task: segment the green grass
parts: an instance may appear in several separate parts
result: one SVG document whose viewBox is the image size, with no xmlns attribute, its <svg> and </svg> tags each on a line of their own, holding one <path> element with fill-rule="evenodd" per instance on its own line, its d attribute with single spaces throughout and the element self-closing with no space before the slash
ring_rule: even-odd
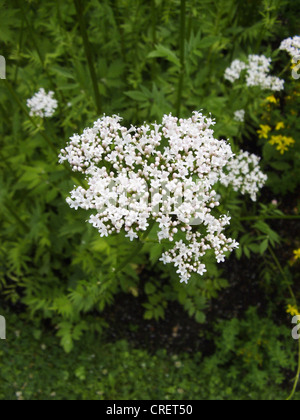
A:
<svg viewBox="0 0 300 420">
<path fill-rule="evenodd" d="M 253 309 L 248 311 L 244 320 L 223 321 L 215 330 L 214 338 L 217 349 L 212 356 L 204 358 L 199 352 L 191 356 L 186 354 L 169 355 L 164 349 L 151 356 L 147 351 L 133 348 L 125 341 L 107 343 L 95 336 L 84 336 L 71 354 L 66 355 L 53 333 L 38 330 L 32 325 L 8 313 L 8 341 L 0 341 L 0 400 L 146 400 L 150 399 L 167 400 L 278 400 L 287 398 L 289 389 L 284 384 L 286 371 L 282 370 L 293 363 L 293 349 L 287 331 L 267 320 L 260 320 Z M 262 343 L 257 346 L 258 336 Z M 295 399 L 300 399 L 299 392 Z M 282 344 L 283 336 L 286 342 Z"/>
</svg>

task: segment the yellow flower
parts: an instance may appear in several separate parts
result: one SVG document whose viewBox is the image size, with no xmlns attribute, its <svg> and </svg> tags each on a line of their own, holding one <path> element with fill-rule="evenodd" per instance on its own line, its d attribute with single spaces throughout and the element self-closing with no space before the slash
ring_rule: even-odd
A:
<svg viewBox="0 0 300 420">
<path fill-rule="evenodd" d="M 284 137 L 285 144 L 288 146 L 290 146 L 294 144 L 295 144 L 295 140 L 293 138 L 289 137 Z"/>
<path fill-rule="evenodd" d="M 283 143 L 282 143 L 278 145 L 276 149 L 283 155 L 285 152 L 289 150 L 287 145 Z"/>
<path fill-rule="evenodd" d="M 274 136 L 274 135 L 270 138 L 272 139 L 268 142 L 272 145 L 278 144 L 278 145 L 282 144 L 283 137 L 282 135 Z"/>
<path fill-rule="evenodd" d="M 287 310 L 286 312 L 291 315 L 293 316 L 297 316 L 299 313 L 298 308 L 296 306 L 288 305 Z"/>
<path fill-rule="evenodd" d="M 296 260 L 300 259 L 300 247 L 299 249 L 294 251 L 294 256 L 295 260 Z"/>
<path fill-rule="evenodd" d="M 278 100 L 276 99 L 274 95 L 267 97 L 266 100 L 267 101 L 271 103 L 277 104 Z"/>
<path fill-rule="evenodd" d="M 276 131 L 278 131 L 285 128 L 285 126 L 284 122 L 281 122 L 277 123 L 276 127 Z"/>
<path fill-rule="evenodd" d="M 273 145 L 277 145 L 277 147 L 276 149 L 282 154 L 283 154 L 290 149 L 288 148 L 295 143 L 295 140 L 293 138 L 280 135 L 275 136 L 273 135 L 269 141 L 270 144 Z"/>
<path fill-rule="evenodd" d="M 268 125 L 260 125 L 260 127 L 261 129 L 256 132 L 259 134 L 259 138 L 263 138 L 268 139 L 268 136 L 269 132 L 273 129 Z"/>
</svg>

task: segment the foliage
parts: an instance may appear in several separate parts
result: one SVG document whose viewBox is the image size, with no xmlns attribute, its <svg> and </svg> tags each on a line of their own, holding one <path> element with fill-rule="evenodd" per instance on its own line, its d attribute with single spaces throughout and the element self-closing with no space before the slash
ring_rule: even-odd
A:
<svg viewBox="0 0 300 420">
<path fill-rule="evenodd" d="M 204 357 L 200 353 L 192 355 L 182 354 L 169 356 L 164 349 L 153 355 L 144 350 L 133 349 L 125 340 L 111 344 L 104 343 L 93 335 L 85 335 L 83 341 L 68 358 L 57 344 L 57 339 L 47 332 L 37 328 L 11 314 L 7 314 L 8 328 L 8 341 L 2 341 L 0 351 L 0 400 L 146 400 L 150 399 L 185 400 L 227 400 L 231 399 L 254 400 L 264 400 L 285 399 L 287 392 L 283 384 L 287 370 L 294 367 L 294 357 L 288 329 L 275 325 L 271 320 L 259 318 L 255 309 L 251 308 L 243 320 L 223 321 L 216 326 L 213 336 L 216 346 L 216 351 L 212 356 Z"/>
<path fill-rule="evenodd" d="M 299 185 L 300 173 L 299 161 L 300 145 L 297 136 L 300 129 L 299 120 L 297 117 L 300 101 L 300 97 L 299 82 L 291 77 L 291 81 L 283 97 L 279 98 L 272 96 L 267 98 L 263 107 L 262 122 L 264 126 L 270 128 L 270 132 L 260 140 L 262 147 L 263 155 L 265 163 L 269 170 L 268 175 L 269 179 L 268 183 L 274 194 L 285 194 L 287 191 L 294 192 Z"/>
<path fill-rule="evenodd" d="M 205 323 L 210 300 L 229 284 L 221 267 L 207 259 L 208 273 L 202 278 L 195 276 L 188 286 L 180 285 L 175 271 L 157 262 L 164 244 L 154 244 L 151 234 L 143 244 L 132 244 L 122 236 L 101 239 L 93 228 L 85 223 L 86 213 L 71 211 L 65 202 L 68 192 L 83 181 L 65 166 L 58 165 L 58 153 L 73 133 L 80 132 L 102 114 L 120 114 L 128 126 L 161 119 L 162 115 L 171 112 L 187 116 L 197 108 L 216 117 L 216 136 L 229 139 L 234 150 L 244 149 L 262 156 L 262 165 L 270 179 L 259 203 L 253 204 L 246 198 L 220 187 L 222 198 L 221 211 L 232 215 L 231 235 L 242 243 L 236 257 L 260 258 L 262 282 L 269 288 L 275 276 L 281 305 L 295 302 L 288 292 L 295 284 L 295 275 L 285 258 L 276 259 L 276 247 L 288 248 L 287 255 L 300 246 L 298 237 L 286 238 L 278 230 L 277 222 L 299 217 L 299 202 L 293 198 L 293 209 L 285 200 L 299 188 L 299 122 L 297 116 L 299 105 L 299 81 L 292 80 L 289 57 L 276 51 L 283 39 L 295 34 L 298 29 L 299 3 L 282 0 L 254 0 L 250 2 L 235 0 L 186 0 L 185 26 L 181 23 L 181 0 L 109 0 L 28 2 L 0 0 L 0 37 L 3 42 L 0 53 L 7 58 L 7 81 L 0 80 L 1 136 L 0 161 L 0 279 L 1 305 L 7 302 L 14 308 L 21 308 L 38 324 L 43 320 L 51 320 L 66 352 L 74 351 L 70 359 L 63 358 L 60 349 L 55 349 L 55 339 L 46 337 L 52 350 L 45 364 L 39 344 L 27 335 L 21 352 L 13 343 L 5 355 L 17 354 L 16 367 L 2 362 L 1 373 L 5 383 L 15 384 L 9 392 L 0 385 L 0 396 L 12 398 L 21 389 L 25 398 L 46 398 L 56 391 L 60 399 L 89 398 L 221 398 L 281 398 L 282 369 L 294 369 L 293 358 L 288 349 L 284 355 L 280 346 L 281 330 L 252 311 L 245 321 L 233 320 L 222 324 L 217 333 L 223 337 L 214 356 L 204 361 L 198 355 L 192 360 L 184 357 L 185 380 L 181 382 L 179 371 L 169 364 L 167 355 L 163 353 L 153 358 L 141 351 L 131 351 L 126 344 L 106 345 L 103 362 L 93 380 L 88 375 L 93 374 L 87 350 L 73 342 L 86 340 L 87 335 L 100 334 L 106 327 L 102 314 L 118 293 L 146 294 L 144 318 L 158 320 L 164 317 L 169 302 L 177 300 L 198 323 Z M 235 58 L 241 59 L 252 53 L 272 56 L 275 71 L 287 80 L 285 92 L 271 99 L 269 93 L 239 85 L 231 86 L 224 79 L 225 70 Z M 25 101 L 41 88 L 54 91 L 60 110 L 52 120 L 44 120 L 29 116 Z M 275 134 L 296 140 L 284 154 L 270 142 Z M 143 392 L 149 373 L 154 377 L 157 371 L 163 385 L 158 390 L 151 385 Z M 45 369 L 43 389 L 36 372 L 31 381 L 22 364 L 37 370 Z M 246 111 L 245 123 L 233 121 L 234 112 L 241 109 Z M 135 387 L 127 389 L 128 373 L 130 381 L 141 377 Z M 271 126 L 266 138 L 260 133 L 265 125 Z M 38 358 L 34 366 L 27 363 L 35 352 Z M 271 330 L 271 338 L 265 337 L 264 328 Z M 143 368 L 143 358 L 150 367 Z M 111 354 L 120 362 L 114 364 Z M 52 370 L 58 359 L 58 370 Z M 113 372 L 104 375 L 102 369 Z"/>
</svg>

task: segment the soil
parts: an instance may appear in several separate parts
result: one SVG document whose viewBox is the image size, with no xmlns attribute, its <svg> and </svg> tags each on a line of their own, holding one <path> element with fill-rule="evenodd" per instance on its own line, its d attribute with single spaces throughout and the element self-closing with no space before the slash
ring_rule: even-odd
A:
<svg viewBox="0 0 300 420">
<path fill-rule="evenodd" d="M 257 261 L 245 259 L 238 261 L 232 256 L 224 266 L 225 276 L 229 282 L 230 286 L 222 291 L 218 298 L 211 301 L 206 312 L 207 323 L 200 324 L 190 317 L 180 304 L 176 302 L 170 302 L 166 311 L 164 320 L 156 321 L 148 321 L 143 319 L 144 309 L 142 304 L 146 302 L 147 298 L 141 289 L 139 293 L 139 298 L 126 294 L 118 295 L 113 306 L 107 309 L 105 313 L 105 320 L 109 325 L 107 340 L 127 339 L 135 347 L 144 348 L 153 353 L 162 348 L 173 354 L 185 352 L 192 354 L 199 351 L 206 357 L 214 353 L 214 343 L 210 339 L 213 325 L 221 320 L 228 320 L 235 317 L 240 318 L 250 306 L 256 306 L 262 315 L 267 305 L 267 300 L 264 292 L 261 287 L 257 270 Z"/>
<path fill-rule="evenodd" d="M 266 312 L 270 301 L 275 303 L 274 321 L 285 324 L 289 322 L 285 313 L 282 309 L 283 302 L 281 293 L 275 284 L 265 285 L 261 278 L 261 271 L 264 261 L 260 256 L 256 257 L 252 254 L 250 259 L 242 258 L 239 262 L 234 255 L 223 265 L 224 277 L 229 281 L 229 287 L 223 290 L 216 299 L 211 300 L 206 311 L 206 324 L 200 324 L 190 317 L 180 304 L 176 302 L 170 302 L 165 313 L 165 319 L 157 322 L 144 320 L 144 309 L 142 305 L 148 300 L 141 287 L 138 298 L 128 294 L 123 294 L 118 296 L 113 306 L 105 310 L 105 318 L 109 326 L 107 340 L 127 339 L 134 347 L 144 348 L 153 353 L 163 348 L 172 354 L 186 352 L 192 354 L 199 351 L 206 357 L 214 353 L 214 342 L 210 339 L 213 326 L 221 320 L 229 320 L 236 317 L 240 319 L 251 305 L 256 307 L 260 316 L 271 316 Z M 271 226 L 283 239 L 282 246 L 276 249 L 276 253 L 283 266 L 291 257 L 292 253 L 299 241 L 299 221 L 274 220 L 269 222 Z M 285 199 L 284 209 L 279 209 L 288 214 L 296 214 L 299 195 L 294 193 Z M 300 287 L 293 286 L 296 294 L 300 292 Z M 268 201 L 268 191 L 266 191 L 266 201 Z M 295 279 L 298 275 L 295 267 Z M 276 302 L 280 304 L 276 310 Z"/>
</svg>

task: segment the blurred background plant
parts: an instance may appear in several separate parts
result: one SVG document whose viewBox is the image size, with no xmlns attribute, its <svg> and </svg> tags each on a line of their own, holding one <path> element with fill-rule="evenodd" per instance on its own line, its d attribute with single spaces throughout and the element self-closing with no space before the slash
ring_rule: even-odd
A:
<svg viewBox="0 0 300 420">
<path fill-rule="evenodd" d="M 67 358 L 57 350 L 49 352 L 49 362 L 41 365 L 45 378 L 57 351 L 66 376 L 60 376 L 59 384 L 71 383 L 70 388 L 60 385 L 54 391 L 45 379 L 45 388 L 36 382 L 22 388 L 29 379 L 15 379 L 27 354 L 1 341 L 2 397 L 46 398 L 55 392 L 57 398 L 182 398 L 280 398 L 287 395 L 295 368 L 296 348 L 290 337 L 291 318 L 285 313 L 287 305 L 297 305 L 299 275 L 292 251 L 299 248 L 299 120 L 299 80 L 293 79 L 290 58 L 278 49 L 282 40 L 298 33 L 299 3 L 282 0 L 253 0 L 246 2 L 235 0 L 140 0 L 38 1 L 0 0 L 0 24 L 1 54 L 7 58 L 7 80 L 0 80 L 1 133 L 0 164 L 0 215 L 1 231 L 0 312 L 18 324 L 22 330 L 28 328 L 12 316 L 16 312 L 20 319 L 31 319 L 36 330 L 55 330 L 65 351 L 74 351 L 76 386 L 70 376 Z M 240 248 L 225 266 L 207 260 L 208 272 L 204 278 L 194 277 L 188 286 L 180 285 L 175 270 L 157 263 L 162 251 L 162 245 L 153 243 L 150 236 L 140 252 L 133 255 L 134 247 L 124 236 L 101 238 L 89 224 L 85 224 L 86 213 L 69 209 L 65 201 L 69 191 L 83 180 L 74 175 L 67 166 L 58 165 L 58 153 L 72 134 L 83 130 L 103 114 L 121 114 L 126 125 L 157 121 L 170 112 L 187 118 L 196 109 L 212 115 L 216 120 L 216 137 L 229 139 L 235 152 L 241 148 L 262 157 L 262 167 L 270 179 L 257 204 L 223 187 L 221 209 L 233 216 L 230 234 L 240 242 Z M 157 326 L 165 316 L 174 316 L 167 309 L 177 302 L 199 325 L 200 339 L 205 325 L 219 332 L 218 340 L 206 333 L 212 349 L 206 360 L 190 354 L 183 386 L 172 386 L 170 378 L 180 385 L 181 377 L 173 367 L 161 379 L 163 385 L 159 391 L 137 393 L 138 385 L 132 383 L 132 392 L 127 390 L 125 376 L 122 388 L 104 387 L 105 379 L 90 380 L 91 363 L 79 361 L 89 352 L 82 346 L 88 335 L 97 348 L 112 327 L 107 311 L 111 311 L 119 298 L 136 300 L 143 309 L 141 317 Z M 274 59 L 272 72 L 286 80 L 285 91 L 278 93 L 247 87 L 243 84 L 230 85 L 224 78 L 224 73 L 234 59 L 244 59 L 250 54 L 263 54 Z M 163 352 L 153 359 L 141 350 L 129 351 L 126 344 L 107 343 L 106 359 L 113 376 L 129 372 L 135 359 L 149 357 L 151 371 L 161 371 L 166 356 Z M 265 304 L 260 313 L 245 310 L 250 306 L 246 299 L 238 320 L 231 288 L 231 270 L 240 290 L 244 290 L 243 280 L 250 270 Z M 42 87 L 54 91 L 59 108 L 52 119 L 31 118 L 25 102 Z M 231 310 L 212 319 L 211 314 L 226 299 L 234 303 Z M 22 348 L 38 348 L 40 333 L 34 338 L 26 331 Z M 112 268 L 132 254 L 130 262 L 114 275 Z M 121 355 L 112 367 L 109 358 L 120 350 Z M 257 332 L 269 330 L 270 334 L 264 340 Z M 52 350 L 56 339 L 46 334 Z M 5 366 L 5 360 L 13 357 L 14 366 Z M 243 118 L 236 118 L 236 111 L 244 111 Z M 200 376 L 195 381 L 195 365 Z M 220 326 L 212 327 L 221 318 Z"/>
</svg>

